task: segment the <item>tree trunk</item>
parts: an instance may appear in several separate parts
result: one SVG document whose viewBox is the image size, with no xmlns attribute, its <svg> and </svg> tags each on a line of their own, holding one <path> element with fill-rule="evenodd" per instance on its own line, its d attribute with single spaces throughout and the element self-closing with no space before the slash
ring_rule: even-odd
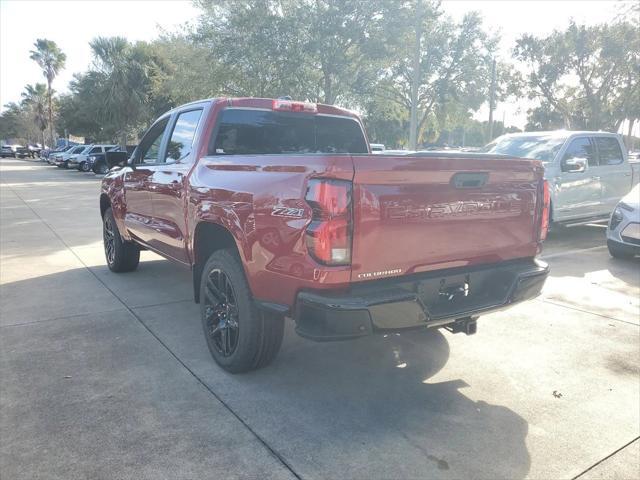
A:
<svg viewBox="0 0 640 480">
<path fill-rule="evenodd" d="M 335 100 L 333 92 L 331 76 L 327 69 L 323 67 L 322 72 L 323 70 L 324 94 L 324 103 L 330 105 L 334 104 Z"/>
<path fill-rule="evenodd" d="M 630 118 L 627 120 L 629 121 L 628 132 L 628 137 L 627 146 L 628 150 L 632 150 L 635 148 L 633 134 L 632 136 L 633 131 L 633 127 L 636 119 Z"/>
<path fill-rule="evenodd" d="M 53 148 L 54 139 L 53 138 L 53 133 L 52 110 L 52 95 L 51 82 L 47 77 L 48 89 L 48 110 L 49 126 L 50 142 L 51 142 L 49 146 Z"/>
<path fill-rule="evenodd" d="M 493 140 L 494 126 L 493 114 L 495 106 L 495 100 L 496 78 L 496 60 L 493 58 L 491 68 L 491 80 L 490 89 L 489 110 L 488 143 L 489 143 Z"/>
<path fill-rule="evenodd" d="M 415 48 L 414 53 L 410 97 L 411 95 L 410 106 L 411 104 L 410 117 L 409 146 L 410 150 L 417 150 L 418 118 L 418 91 L 420 84 L 421 71 L 420 62 L 422 27 L 422 22 L 420 10 L 421 2 L 418 2 L 416 8 L 416 20 L 417 18 L 415 33 Z"/>
</svg>

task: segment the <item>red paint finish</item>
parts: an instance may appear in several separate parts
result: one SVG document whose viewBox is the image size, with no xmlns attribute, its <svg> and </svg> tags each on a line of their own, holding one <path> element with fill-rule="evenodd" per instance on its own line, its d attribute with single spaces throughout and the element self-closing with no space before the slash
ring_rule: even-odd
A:
<svg viewBox="0 0 640 480">
<path fill-rule="evenodd" d="M 371 155 L 353 157 L 355 169 L 354 185 L 355 213 L 352 270 L 352 281 L 360 281 L 372 278 L 369 274 L 384 271 L 394 271 L 383 276 L 393 276 L 446 268 L 498 262 L 518 258 L 535 256 L 538 247 L 535 217 L 538 186 L 542 180 L 542 170 L 536 161 L 472 159 Z M 480 188 L 458 188 L 451 182 L 458 172 L 478 174 L 487 181 Z"/>
<path fill-rule="evenodd" d="M 272 99 L 216 99 L 181 107 L 163 117 L 170 116 L 170 127 L 179 113 L 190 108 L 203 108 L 191 155 L 172 164 L 130 167 L 109 173 L 103 180 L 101 201 L 111 203 L 121 235 L 180 263 L 195 266 L 194 237 L 200 223 L 207 222 L 223 227 L 233 236 L 253 294 L 258 299 L 292 307 L 300 290 L 345 290 L 351 283 L 456 266 L 492 263 L 510 259 L 533 257 L 539 248 L 538 235 L 541 214 L 542 168 L 534 161 L 475 158 L 430 158 L 363 155 L 207 155 L 210 136 L 215 133 L 218 112 L 226 108 L 273 108 Z M 307 252 L 305 230 L 312 220 L 312 210 L 305 200 L 309 179 L 327 178 L 353 182 L 352 195 L 353 224 L 351 265 L 333 266 L 321 265 Z M 486 177 L 486 183 L 478 188 L 456 188 L 452 182 L 459 172 Z M 318 114 L 347 116 L 360 121 L 354 113 L 331 106 L 317 105 Z M 301 111 L 298 115 L 315 115 Z"/>
</svg>

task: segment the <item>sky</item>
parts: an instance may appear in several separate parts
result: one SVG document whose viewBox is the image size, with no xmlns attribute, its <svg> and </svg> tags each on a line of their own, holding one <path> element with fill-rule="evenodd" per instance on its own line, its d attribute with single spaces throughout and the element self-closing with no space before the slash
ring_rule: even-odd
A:
<svg viewBox="0 0 640 480">
<path fill-rule="evenodd" d="M 88 41 L 97 36 L 124 36 L 131 40 L 153 40 L 164 30 L 171 31 L 188 22 L 195 22 L 199 12 L 188 0 L 88 0 L 84 1 L 30 0 L 0 0 L 0 106 L 19 100 L 25 84 L 45 81 L 42 74 L 28 54 L 37 38 L 47 38 L 55 41 L 67 55 L 67 66 L 55 81 L 54 88 L 63 93 L 74 73 L 85 71 L 91 62 Z M 480 11 L 488 31 L 501 33 L 500 52 L 508 58 L 516 39 L 525 32 L 540 36 L 548 34 L 555 29 L 563 29 L 571 19 L 588 25 L 612 21 L 619 13 L 621 4 L 630 3 L 620 0 L 443 0 L 444 11 L 458 20 L 469 10 Z M 507 125 L 515 125 L 522 128 L 526 122 L 526 110 L 533 104 L 525 98 L 506 104 L 498 104 L 495 115 L 496 120 L 505 119 Z M 487 108 L 482 108 L 475 117 L 483 120 L 488 117 Z"/>
</svg>

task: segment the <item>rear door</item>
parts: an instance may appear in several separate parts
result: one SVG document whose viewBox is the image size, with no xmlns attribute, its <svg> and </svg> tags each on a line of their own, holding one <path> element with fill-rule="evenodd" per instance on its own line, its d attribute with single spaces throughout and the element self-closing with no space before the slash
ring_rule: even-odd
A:
<svg viewBox="0 0 640 480">
<path fill-rule="evenodd" d="M 132 160 L 134 168 L 127 171 L 124 177 L 124 185 L 127 209 L 125 217 L 125 225 L 131 235 L 144 243 L 150 244 L 157 234 L 153 224 L 153 209 L 149 187 L 149 179 L 155 173 L 155 169 L 166 149 L 166 134 L 170 117 L 166 116 L 155 123 L 144 136 Z"/>
<path fill-rule="evenodd" d="M 155 232 L 150 243 L 152 247 L 181 262 L 188 263 L 186 244 L 187 239 L 186 216 L 184 199 L 186 185 L 185 180 L 195 159 L 195 154 L 193 144 L 203 113 L 203 107 L 191 107 L 174 114 L 170 126 L 170 132 L 166 150 L 161 157 L 158 164 L 148 179 L 148 188 L 153 204 L 153 227 Z"/>
<path fill-rule="evenodd" d="M 355 170 L 354 183 L 354 207 L 352 281 L 358 281 L 446 268 L 498 262 L 514 258 L 531 257 L 536 254 L 538 229 L 536 203 L 542 183 L 543 169 L 539 163 L 527 160 L 503 159 L 495 160 L 475 157 L 457 158 L 445 155 L 424 157 L 375 155 L 353 156 Z"/>
<path fill-rule="evenodd" d="M 599 213 L 603 215 L 607 215 L 611 213 L 620 199 L 628 193 L 631 187 L 631 169 L 624 159 L 623 153 L 619 142 L 617 138 L 610 136 L 596 136 L 594 139 L 598 153 L 598 166 L 593 169 L 593 174 L 598 177 L 601 187 L 601 201 Z"/>
</svg>

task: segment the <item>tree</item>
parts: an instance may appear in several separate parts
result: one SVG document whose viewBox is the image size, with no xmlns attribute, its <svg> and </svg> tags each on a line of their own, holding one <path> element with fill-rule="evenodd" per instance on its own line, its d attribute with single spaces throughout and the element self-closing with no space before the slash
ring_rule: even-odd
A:
<svg viewBox="0 0 640 480">
<path fill-rule="evenodd" d="M 36 126 L 41 133 L 41 137 L 43 148 L 45 144 L 45 132 L 48 126 L 47 117 L 47 109 L 48 97 L 47 86 L 41 83 L 37 83 L 34 85 L 27 85 L 22 95 L 22 106 L 28 109 Z"/>
<path fill-rule="evenodd" d="M 563 117 L 566 128 L 601 129 L 616 131 L 626 116 L 637 110 L 637 99 L 640 95 L 640 35 L 637 26 L 626 22 L 619 22 L 611 25 L 583 26 L 571 22 L 565 31 L 555 31 L 544 39 L 525 34 L 518 40 L 514 52 L 515 57 L 526 65 L 529 71 L 528 79 L 529 97 L 540 99 Z"/>
<path fill-rule="evenodd" d="M 415 149 L 420 140 L 420 134 L 429 122 L 443 125 L 452 106 L 463 105 L 468 112 L 478 109 L 485 99 L 489 82 L 489 73 L 491 53 L 495 48 L 496 40 L 488 36 L 482 29 L 481 19 L 476 12 L 469 12 L 459 24 L 444 16 L 439 3 L 423 0 L 413 0 L 404 4 L 399 16 L 409 28 L 399 32 L 401 39 L 390 66 L 384 72 L 378 87 L 391 99 L 410 111 L 409 148 Z"/>
<path fill-rule="evenodd" d="M 204 10 L 193 38 L 195 45 L 208 50 L 207 63 L 225 66 L 213 78 L 213 85 L 227 94 L 245 96 L 274 97 L 286 95 L 301 99 L 332 104 L 339 102 L 348 105 L 355 104 L 356 97 L 375 84 L 389 45 L 396 41 L 395 35 L 387 35 L 393 16 L 385 13 L 395 8 L 396 2 L 389 0 L 373 0 L 366 2 L 358 0 L 223 0 L 216 2 L 199 0 L 195 3 Z"/>
<path fill-rule="evenodd" d="M 163 81 L 166 69 L 161 58 L 152 47 L 144 42 L 132 44 L 122 37 L 97 37 L 90 44 L 94 58 L 94 65 L 86 80 L 92 84 L 94 89 L 93 93 L 99 101 L 95 113 L 106 131 L 115 133 L 121 144 L 125 145 L 129 136 L 136 134 L 159 113 L 153 106 L 155 102 L 161 103 L 160 111 L 167 106 L 159 89 Z"/>
<path fill-rule="evenodd" d="M 48 95 L 48 117 L 50 138 L 52 146 L 54 142 L 53 131 L 53 119 L 52 96 L 52 85 L 53 81 L 58 74 L 65 66 L 66 56 L 59 48 L 55 42 L 47 39 L 37 39 L 34 45 L 36 50 L 30 51 L 30 58 L 36 62 L 40 67 L 47 81 Z"/>
</svg>

